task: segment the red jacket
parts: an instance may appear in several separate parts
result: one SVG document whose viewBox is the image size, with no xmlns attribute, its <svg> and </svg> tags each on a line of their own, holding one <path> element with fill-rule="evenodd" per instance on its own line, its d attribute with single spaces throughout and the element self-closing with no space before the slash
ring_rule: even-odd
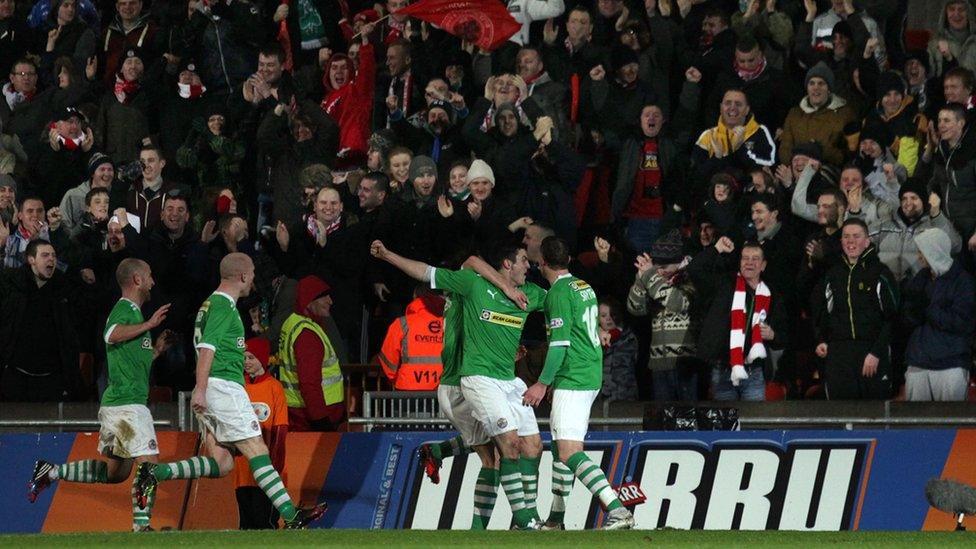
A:
<svg viewBox="0 0 976 549">
<path fill-rule="evenodd" d="M 337 89 L 332 89 L 329 79 L 329 70 L 331 63 L 324 68 L 323 83 L 327 92 L 320 106 L 338 123 L 340 133 L 339 142 L 340 152 L 346 149 L 344 156 L 354 162 L 365 158 L 368 147 L 368 141 L 371 131 L 376 65 L 372 44 L 366 44 L 361 47 L 359 54 L 359 68 L 354 78 L 348 83 Z"/>
</svg>

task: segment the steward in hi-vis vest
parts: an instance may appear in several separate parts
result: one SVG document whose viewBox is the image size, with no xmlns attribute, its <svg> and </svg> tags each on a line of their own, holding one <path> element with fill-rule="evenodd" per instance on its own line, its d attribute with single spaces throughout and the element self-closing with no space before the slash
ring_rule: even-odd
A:
<svg viewBox="0 0 976 549">
<path fill-rule="evenodd" d="M 280 362 L 279 378 L 283 386 L 288 404 L 290 431 L 334 431 L 345 418 L 344 385 L 339 362 L 332 344 L 319 322 L 330 314 L 332 302 L 329 285 L 316 276 L 306 276 L 298 282 L 294 311 L 285 321 L 281 330 L 278 355 Z"/>
</svg>

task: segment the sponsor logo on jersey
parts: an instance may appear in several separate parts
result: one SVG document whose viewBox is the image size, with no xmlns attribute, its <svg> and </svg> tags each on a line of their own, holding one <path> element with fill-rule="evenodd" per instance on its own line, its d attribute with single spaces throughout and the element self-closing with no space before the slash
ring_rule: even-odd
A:
<svg viewBox="0 0 976 549">
<path fill-rule="evenodd" d="M 549 329 L 554 329 L 563 327 L 564 323 L 563 319 L 558 317 L 551 319 L 548 326 Z"/>
<path fill-rule="evenodd" d="M 590 288 L 590 285 L 586 282 L 582 280 L 575 280 L 569 284 L 570 288 L 576 291 L 579 291 Z"/>
<path fill-rule="evenodd" d="M 270 418 L 271 414 L 271 408 L 266 404 L 262 402 L 252 402 L 252 406 L 257 417 L 260 422 L 266 421 Z"/>
<path fill-rule="evenodd" d="M 516 316 L 508 315 L 491 311 L 483 308 L 480 316 L 481 320 L 491 323 L 516 328 L 521 328 L 524 322 L 523 319 Z"/>
<path fill-rule="evenodd" d="M 647 496 L 647 503 L 635 509 L 635 517 L 640 528 L 718 529 L 837 530 L 851 530 L 858 489 L 864 474 L 870 441 L 850 440 L 815 440 L 791 442 L 784 445 L 758 440 L 747 444 L 717 442 L 706 448 L 698 444 L 647 443 L 639 445 L 634 453 L 631 478 Z"/>
</svg>

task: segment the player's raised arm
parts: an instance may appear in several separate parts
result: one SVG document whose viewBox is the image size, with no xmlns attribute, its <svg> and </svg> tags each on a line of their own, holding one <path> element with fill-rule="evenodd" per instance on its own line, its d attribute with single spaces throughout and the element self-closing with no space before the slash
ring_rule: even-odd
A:
<svg viewBox="0 0 976 549">
<path fill-rule="evenodd" d="M 115 344 L 133 339 L 140 336 L 148 330 L 152 330 L 161 324 L 169 310 L 171 304 L 165 304 L 156 311 L 150 319 L 138 324 L 115 324 L 108 329 L 105 339 L 105 342 L 109 344 Z"/>
<path fill-rule="evenodd" d="M 473 270 L 502 291 L 522 310 L 527 310 L 528 299 L 524 292 L 515 287 L 486 262 L 478 256 L 472 255 L 462 264 L 462 268 L 469 268 Z"/>
<path fill-rule="evenodd" d="M 425 263 L 403 257 L 393 252 L 388 250 L 380 240 L 376 240 L 371 243 L 370 251 L 371 255 L 379 259 L 386 261 L 409 276 L 419 281 L 430 281 L 430 276 L 431 266 Z"/>
</svg>

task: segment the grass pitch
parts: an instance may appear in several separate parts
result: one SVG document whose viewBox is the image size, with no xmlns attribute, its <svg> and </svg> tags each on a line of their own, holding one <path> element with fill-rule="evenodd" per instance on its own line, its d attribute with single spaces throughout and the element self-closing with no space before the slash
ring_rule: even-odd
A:
<svg viewBox="0 0 976 549">
<path fill-rule="evenodd" d="M 381 530 L 323 530 L 302 531 L 213 531 L 133 533 L 0 535 L 0 547 L 56 546 L 87 547 L 162 547 L 166 546 L 253 547 L 298 546 L 309 547 L 446 547 L 471 546 L 494 547 L 501 546 L 527 548 L 551 546 L 674 547 L 718 548 L 741 547 L 753 549 L 757 546 L 782 547 L 813 547 L 821 545 L 853 544 L 863 547 L 976 546 L 976 533 L 958 532 L 834 532 L 820 533 L 774 532 L 684 531 L 671 530 L 615 532 L 584 531 L 556 532 L 497 532 Z"/>
</svg>

